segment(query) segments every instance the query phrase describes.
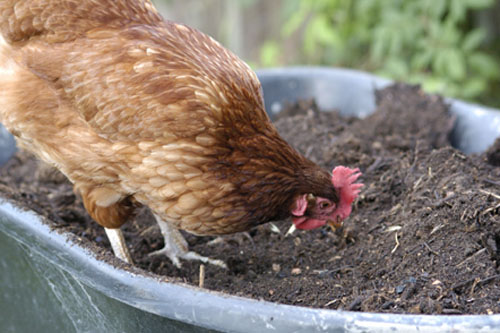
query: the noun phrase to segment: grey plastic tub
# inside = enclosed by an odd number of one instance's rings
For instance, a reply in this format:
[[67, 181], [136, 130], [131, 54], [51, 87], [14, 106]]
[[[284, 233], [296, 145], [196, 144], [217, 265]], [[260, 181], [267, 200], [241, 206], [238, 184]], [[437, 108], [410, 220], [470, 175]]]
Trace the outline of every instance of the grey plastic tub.
[[[208, 331], [212, 330], [234, 332], [469, 332], [500, 332], [500, 315], [449, 316], [380, 314], [316, 309], [284, 305], [225, 295], [186, 285], [168, 283], [115, 268], [94, 258], [93, 254], [68, 240], [65, 236], [51, 231], [34, 212], [21, 210], [0, 197], [0, 332], [135, 332]], [[345, 114], [367, 115], [374, 110], [374, 89], [385, 86], [391, 82], [365, 73], [350, 70], [317, 68], [288, 68], [258, 71], [263, 85], [266, 107], [271, 114], [279, 111], [285, 101], [314, 97], [322, 109], [338, 109]], [[452, 111], [459, 117], [452, 139], [455, 145], [467, 153], [484, 151], [500, 134], [500, 113], [496, 110], [449, 99]], [[0, 127], [0, 163], [9, 159], [14, 150], [13, 140]]]

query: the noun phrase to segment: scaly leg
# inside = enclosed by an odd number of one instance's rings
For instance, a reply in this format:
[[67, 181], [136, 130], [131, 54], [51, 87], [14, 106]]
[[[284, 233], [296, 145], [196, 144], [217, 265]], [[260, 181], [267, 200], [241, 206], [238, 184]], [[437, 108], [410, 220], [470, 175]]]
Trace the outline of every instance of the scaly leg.
[[122, 230], [118, 228], [116, 229], [104, 228], [107, 236], [111, 244], [115, 256], [124, 261], [130, 264], [133, 264], [133, 262], [129, 252], [126, 245], [124, 237], [121, 231]]
[[180, 268], [181, 264], [179, 259], [192, 260], [199, 260], [203, 262], [215, 265], [223, 268], [227, 268], [226, 264], [223, 261], [202, 256], [195, 252], [188, 250], [188, 244], [180, 232], [155, 215], [156, 220], [164, 237], [165, 247], [149, 254], [150, 255], [157, 255], [164, 254], [171, 260], [176, 267]]

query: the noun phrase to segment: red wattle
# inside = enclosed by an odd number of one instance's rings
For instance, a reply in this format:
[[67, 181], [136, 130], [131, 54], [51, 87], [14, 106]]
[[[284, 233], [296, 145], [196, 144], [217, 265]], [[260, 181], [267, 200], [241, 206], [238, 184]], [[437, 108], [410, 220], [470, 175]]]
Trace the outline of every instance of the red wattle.
[[322, 220], [306, 218], [307, 217], [297, 217], [299, 218], [294, 218], [292, 219], [294, 224], [297, 229], [305, 230], [309, 230], [313, 229], [318, 228], [326, 224], [326, 221]]

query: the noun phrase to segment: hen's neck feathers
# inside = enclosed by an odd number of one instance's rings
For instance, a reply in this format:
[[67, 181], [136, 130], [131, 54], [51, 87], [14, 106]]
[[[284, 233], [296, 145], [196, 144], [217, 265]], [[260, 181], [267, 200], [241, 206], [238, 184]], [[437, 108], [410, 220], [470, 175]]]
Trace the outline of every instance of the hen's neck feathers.
[[269, 123], [263, 132], [258, 132], [248, 136], [234, 137], [230, 141], [230, 152], [225, 156], [221, 157], [211, 170], [220, 178], [226, 179], [235, 185], [234, 195], [228, 196], [228, 200], [244, 200], [247, 213], [247, 218], [252, 219], [252, 224], [258, 224], [289, 217], [292, 205], [297, 196], [310, 193], [333, 200], [334, 202], [338, 201], [337, 194], [331, 183], [331, 175], [327, 172], [300, 154], [281, 138], [274, 127]]

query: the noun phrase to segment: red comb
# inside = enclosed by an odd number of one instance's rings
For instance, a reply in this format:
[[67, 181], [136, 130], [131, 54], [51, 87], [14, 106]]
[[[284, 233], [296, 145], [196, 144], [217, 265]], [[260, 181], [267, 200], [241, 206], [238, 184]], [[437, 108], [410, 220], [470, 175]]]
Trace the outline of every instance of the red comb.
[[339, 190], [341, 197], [341, 201], [346, 204], [350, 205], [359, 194], [360, 193], [360, 189], [364, 184], [354, 182], [362, 175], [359, 168], [352, 169], [342, 166], [338, 166], [333, 169], [332, 174], [332, 183], [335, 188]]

